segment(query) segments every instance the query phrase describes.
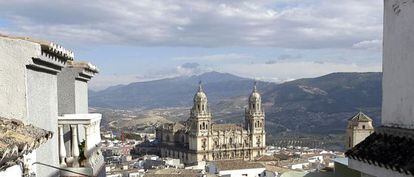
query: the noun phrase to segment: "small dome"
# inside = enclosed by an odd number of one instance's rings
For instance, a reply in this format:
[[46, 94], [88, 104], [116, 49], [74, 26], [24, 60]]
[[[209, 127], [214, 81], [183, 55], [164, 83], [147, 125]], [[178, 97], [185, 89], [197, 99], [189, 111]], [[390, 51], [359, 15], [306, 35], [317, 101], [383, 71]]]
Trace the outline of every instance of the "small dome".
[[256, 82], [253, 89], [253, 90], [249, 98], [250, 101], [260, 101], [261, 99], [261, 97], [257, 90], [256, 86]]
[[250, 96], [249, 100], [252, 101], [261, 100], [261, 97], [259, 93], [257, 92], [252, 92], [252, 94]]
[[194, 101], [202, 101], [207, 100], [207, 96], [206, 95], [203, 91], [202, 86], [200, 81], [198, 90], [197, 92], [194, 96]]
[[206, 94], [205, 93], [201, 91], [202, 92], [198, 91], [195, 95], [194, 97], [194, 101], [206, 100], [207, 98]]

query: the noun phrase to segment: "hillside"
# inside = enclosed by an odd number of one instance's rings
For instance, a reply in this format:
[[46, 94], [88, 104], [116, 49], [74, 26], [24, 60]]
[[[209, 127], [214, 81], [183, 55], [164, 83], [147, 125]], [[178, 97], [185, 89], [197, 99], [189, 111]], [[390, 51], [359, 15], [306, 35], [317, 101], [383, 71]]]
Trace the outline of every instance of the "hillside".
[[335, 132], [343, 132], [346, 124], [346, 120], [358, 111], [363, 111], [373, 118], [376, 125], [379, 125], [380, 119], [382, 92], [381, 81], [382, 73], [333, 73], [322, 77], [298, 80], [281, 84], [264, 92], [263, 97], [270, 106], [267, 111], [268, 120], [275, 124], [283, 125], [288, 130], [296, 132], [330, 133]]
[[[302, 79], [280, 84], [262, 82], [258, 84], [266, 111], [267, 131], [272, 134], [283, 132], [322, 133], [328, 133], [343, 132], [348, 118], [360, 110], [372, 117], [378, 126], [380, 118], [381, 94], [381, 73], [333, 73], [321, 77]], [[90, 93], [90, 106], [97, 107], [131, 109], [135, 108], [146, 109], [177, 107], [190, 107], [193, 98], [199, 80], [203, 81], [204, 89], [207, 93], [215, 122], [243, 122], [244, 107], [247, 103], [247, 98], [252, 88], [253, 80], [232, 75], [226, 73], [210, 72], [197, 76], [172, 78], [146, 82], [141, 82], [112, 87], [102, 91]], [[186, 119], [188, 114], [184, 113], [182, 119]]]
[[[214, 72], [210, 72], [199, 75], [187, 77], [180, 77], [144, 82], [139, 82], [111, 87], [102, 91], [90, 93], [90, 105], [94, 107], [121, 108], [125, 109], [132, 108], [147, 108], [145, 109], [172, 107], [189, 106], [192, 102], [193, 95], [198, 87], [198, 82], [202, 81], [204, 89], [206, 90], [210, 103], [214, 104], [223, 99], [229, 98], [242, 95], [247, 95], [251, 89], [254, 81], [252, 79], [242, 78], [231, 74]], [[263, 85], [273, 85], [275, 84], [265, 83], [263, 81]]]

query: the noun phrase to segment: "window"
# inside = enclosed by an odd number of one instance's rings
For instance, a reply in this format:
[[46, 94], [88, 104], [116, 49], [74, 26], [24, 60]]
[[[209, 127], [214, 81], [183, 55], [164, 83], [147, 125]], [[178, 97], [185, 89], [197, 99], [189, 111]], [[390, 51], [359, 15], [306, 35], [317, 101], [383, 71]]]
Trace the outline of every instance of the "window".
[[364, 126], [363, 124], [362, 129], [365, 129], [365, 125]]
[[206, 147], [206, 139], [203, 139], [202, 142], [202, 148], [205, 149]]

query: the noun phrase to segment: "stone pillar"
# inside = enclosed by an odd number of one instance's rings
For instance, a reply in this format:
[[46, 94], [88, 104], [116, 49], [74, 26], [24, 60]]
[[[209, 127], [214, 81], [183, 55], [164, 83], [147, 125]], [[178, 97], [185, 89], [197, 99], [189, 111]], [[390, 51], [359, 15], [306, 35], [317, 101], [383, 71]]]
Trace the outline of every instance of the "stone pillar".
[[91, 148], [90, 145], [91, 137], [92, 139], [91, 135], [90, 130], [91, 132], [91, 126], [93, 125], [84, 125], [83, 128], [84, 126], [85, 138], [85, 147], [84, 154], [85, 158], [89, 158], [88, 157], [87, 151]]
[[64, 138], [63, 135], [64, 137], [63, 125], [59, 125], [58, 129], [59, 135], [59, 149], [60, 165], [62, 167], [66, 167], [66, 161], [65, 163], [66, 155], [66, 151], [64, 142]]
[[78, 137], [78, 133], [77, 126], [79, 125], [71, 125], [72, 137], [72, 148], [73, 162], [72, 166], [75, 167], [79, 167], [79, 162], [78, 164], [79, 156], [79, 148]]

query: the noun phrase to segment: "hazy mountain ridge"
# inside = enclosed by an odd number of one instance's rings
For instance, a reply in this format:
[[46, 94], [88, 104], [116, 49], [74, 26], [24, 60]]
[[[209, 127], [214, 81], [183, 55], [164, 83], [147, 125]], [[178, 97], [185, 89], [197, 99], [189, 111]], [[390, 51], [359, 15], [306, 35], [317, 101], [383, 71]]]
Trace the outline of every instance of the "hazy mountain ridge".
[[[264, 82], [259, 82], [258, 87], [262, 95], [263, 103], [266, 111], [267, 129], [269, 133], [274, 133], [286, 131], [313, 133], [324, 133], [341, 132], [345, 130], [346, 120], [360, 110], [364, 111], [378, 123], [380, 119], [381, 93], [381, 83], [382, 73], [333, 73], [321, 77], [302, 79], [279, 84]], [[208, 96], [215, 121], [226, 122], [239, 122], [244, 120], [243, 116], [244, 112], [243, 107], [247, 105], [247, 98], [252, 88], [254, 80], [223, 73], [210, 72], [197, 76], [171, 78], [153, 81], [133, 83], [93, 93], [90, 97], [90, 105], [98, 107], [125, 108], [145, 108], [149, 109], [167, 107], [191, 106], [193, 96], [197, 88], [198, 81], [203, 81], [204, 89]]]
[[[90, 95], [90, 105], [97, 107], [126, 108], [154, 108], [167, 107], [190, 106], [192, 102], [193, 96], [198, 87], [198, 82], [202, 81], [203, 86], [208, 96], [210, 103], [216, 103], [223, 99], [244, 95], [248, 95], [253, 85], [253, 80], [232, 75], [227, 73], [210, 72], [195, 76], [170, 78], [152, 81], [131, 83], [127, 85], [108, 88], [102, 91], [95, 92]], [[260, 82], [264, 85], [274, 85], [270, 83]]]
[[[374, 119], [374, 123], [379, 124], [381, 108], [382, 90], [381, 83], [382, 73], [333, 73], [322, 77], [306, 79], [301, 79], [281, 84], [270, 90], [267, 90], [263, 95], [264, 100], [272, 104], [271, 108], [267, 110], [268, 120], [286, 127], [294, 131], [328, 133], [336, 131], [344, 131], [347, 119], [360, 110], [365, 112]], [[314, 92], [310, 92], [308, 88], [312, 88]]]

